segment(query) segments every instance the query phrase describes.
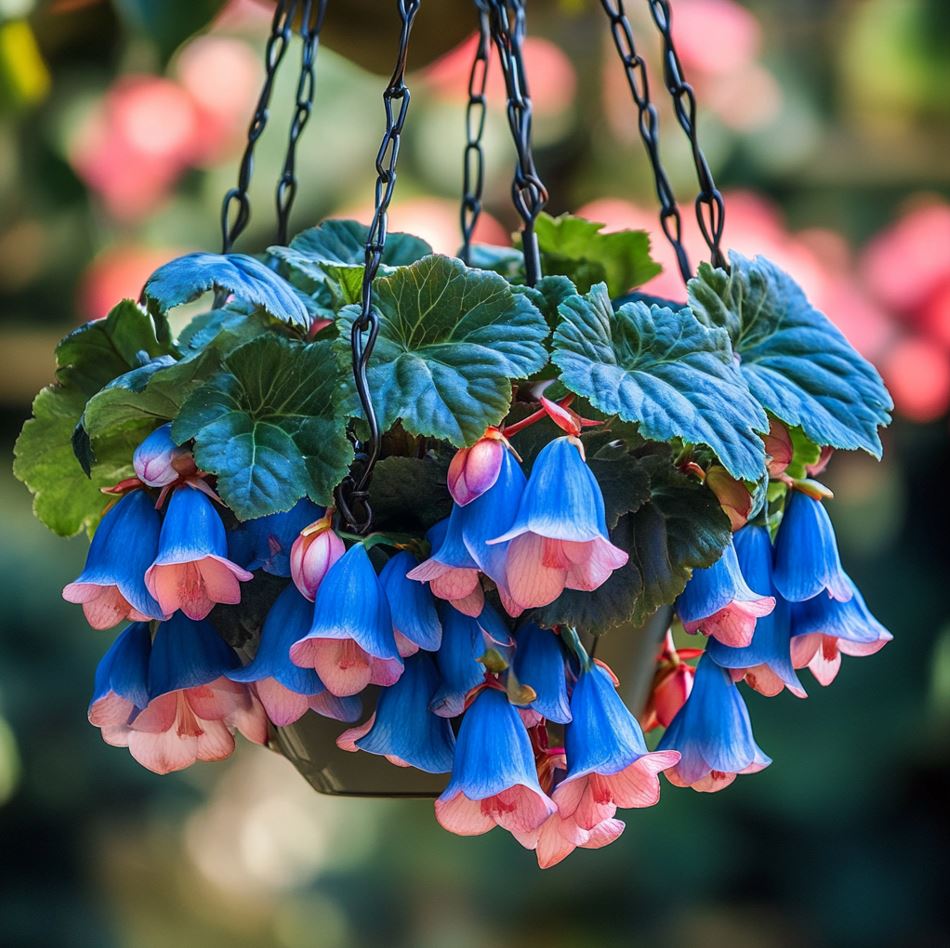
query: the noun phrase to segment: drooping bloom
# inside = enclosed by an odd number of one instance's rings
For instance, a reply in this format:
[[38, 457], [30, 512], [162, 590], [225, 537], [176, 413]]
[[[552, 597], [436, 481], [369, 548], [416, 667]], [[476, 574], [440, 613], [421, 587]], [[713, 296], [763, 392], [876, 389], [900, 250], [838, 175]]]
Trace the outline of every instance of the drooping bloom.
[[154, 430], [136, 449], [133, 455], [133, 467], [138, 478], [150, 487], [164, 487], [174, 483], [178, 478], [196, 475], [196, 468], [191, 451], [176, 444], [171, 436], [171, 423], [167, 423]]
[[719, 665], [730, 670], [733, 680], [745, 680], [750, 687], [766, 696], [775, 696], [786, 688], [798, 697], [805, 698], [806, 694], [792, 664], [791, 649], [791, 612], [789, 604], [774, 588], [772, 582], [772, 545], [766, 528], [752, 525], [743, 528], [734, 536], [737, 558], [742, 574], [752, 588], [770, 592], [775, 600], [775, 608], [771, 613], [758, 619], [752, 641], [746, 648], [732, 648], [712, 638], [707, 646], [707, 654]]
[[395, 642], [390, 609], [382, 586], [363, 544], [358, 543], [349, 549], [328, 571], [317, 592], [311, 625], [308, 633], [297, 641], [290, 650], [291, 661], [302, 667], [313, 668], [331, 693], [339, 697], [357, 694], [370, 684], [391, 685], [399, 678], [404, 667]]
[[442, 642], [436, 656], [439, 679], [439, 684], [431, 699], [431, 710], [438, 716], [449, 718], [461, 715], [467, 694], [484, 680], [485, 667], [478, 660], [490, 647], [479, 621], [458, 611], [447, 603], [438, 608], [442, 625]]
[[220, 760], [228, 757], [234, 748], [233, 728], [255, 743], [265, 743], [267, 736], [267, 719], [263, 708], [246, 686], [229, 680], [225, 675], [239, 664], [237, 656], [207, 621], [192, 622], [180, 613], [158, 627], [152, 646], [148, 670], [148, 706], [132, 718], [124, 728], [110, 730], [110, 743], [126, 743], [131, 754], [140, 764], [157, 773], [166, 773], [182, 769], [198, 761]]
[[387, 561], [380, 573], [379, 578], [389, 603], [397, 646], [402, 657], [413, 654], [416, 650], [437, 651], [441, 643], [442, 628], [431, 591], [427, 586], [409, 579], [408, 575], [418, 564], [417, 558], [407, 551], [399, 551]]
[[527, 833], [539, 827], [556, 809], [554, 802], [544, 793], [539, 783], [530, 739], [520, 717], [503, 692], [490, 687], [479, 693], [463, 717], [456, 744], [451, 780], [435, 804], [436, 818], [443, 828], [460, 835], [481, 835], [498, 825], [514, 833]]
[[101, 729], [102, 738], [106, 743], [116, 746], [127, 746], [128, 723], [149, 703], [147, 682], [149, 658], [151, 650], [151, 637], [148, 623], [138, 622], [130, 625], [118, 636], [97, 666], [93, 696], [88, 709], [88, 718], [91, 724]]
[[262, 628], [260, 640], [254, 659], [247, 665], [227, 672], [227, 677], [236, 682], [251, 683], [269, 718], [277, 726], [285, 726], [298, 720], [310, 709], [325, 717], [351, 722], [360, 715], [362, 704], [356, 697], [337, 698], [328, 691], [313, 669], [299, 667], [290, 660], [289, 652], [293, 644], [306, 635], [310, 627], [313, 610], [311, 603], [300, 594], [294, 585], [290, 583], [271, 606]]
[[643, 731], [647, 732], [659, 726], [667, 727], [688, 699], [691, 692], [695, 675], [695, 666], [684, 659], [702, 651], [695, 649], [674, 649], [671, 660], [661, 660], [653, 681], [647, 704], [641, 719]]
[[800, 491], [791, 490], [776, 538], [773, 581], [776, 589], [788, 602], [800, 602], [813, 598], [823, 592], [840, 601], [847, 601], [852, 595], [851, 586], [842, 568], [833, 527], [823, 503]]
[[164, 610], [146, 587], [145, 574], [157, 554], [162, 523], [152, 500], [145, 491], [137, 490], [124, 496], [102, 519], [93, 537], [83, 571], [77, 579], [64, 588], [63, 597], [66, 601], [82, 604], [86, 620], [94, 629], [107, 629], [126, 619], [138, 621], [163, 618], [173, 610]]
[[229, 558], [243, 568], [251, 571], [262, 570], [272, 575], [283, 577], [291, 576], [290, 556], [291, 548], [302, 530], [314, 521], [324, 516], [325, 511], [304, 497], [288, 511], [269, 515], [243, 522], [228, 533], [229, 549]]
[[731, 538], [719, 560], [710, 567], [695, 569], [683, 592], [676, 602], [676, 610], [687, 632], [694, 633], [698, 631], [717, 639], [724, 644], [738, 648], [748, 646], [752, 640], [758, 618], [769, 614], [775, 608], [775, 600], [766, 591], [750, 588], [740, 570], [734, 545]]
[[497, 427], [488, 427], [483, 436], [470, 447], [460, 449], [453, 458], [450, 464], [447, 477], [448, 489], [456, 504], [463, 507], [482, 495], [494, 485], [498, 478], [504, 455], [510, 451], [504, 434]]
[[521, 614], [524, 607], [514, 601], [511, 595], [507, 578], [507, 562], [510, 543], [493, 543], [489, 542], [510, 527], [521, 500], [527, 480], [512, 451], [505, 449], [497, 479], [491, 488], [467, 505], [461, 512], [460, 518], [462, 538], [469, 553], [479, 569], [495, 583], [504, 608], [513, 617]]
[[312, 602], [315, 598], [318, 588], [329, 570], [346, 552], [344, 543], [332, 528], [330, 515], [324, 515], [300, 529], [299, 534], [293, 541], [290, 554], [290, 573], [296, 586], [301, 593]]
[[596, 589], [616, 570], [627, 563], [628, 554], [611, 543], [608, 537], [602, 493], [596, 479], [584, 460], [578, 440], [569, 436], [556, 439], [544, 447], [536, 459], [512, 525], [504, 534], [490, 540], [490, 544], [510, 543], [506, 564], [507, 591], [516, 603], [525, 608], [542, 606], [554, 601], [565, 588], [589, 591]]
[[538, 696], [528, 706], [544, 718], [564, 725], [571, 720], [567, 688], [567, 674], [564, 651], [558, 636], [551, 629], [543, 629], [532, 623], [524, 623], [517, 632], [513, 666], [518, 680], [521, 684], [530, 686]]
[[470, 616], [478, 616], [484, 604], [484, 593], [479, 580], [479, 568], [466, 547], [462, 534], [462, 508], [454, 505], [450, 517], [431, 528], [427, 535], [432, 551], [430, 557], [407, 573], [409, 579], [428, 584], [433, 596], [450, 602], [458, 610]]
[[221, 518], [210, 499], [199, 490], [186, 485], [175, 490], [169, 501], [162, 527], [157, 556], [145, 573], [145, 581], [149, 591], [157, 600], [165, 614], [171, 614], [179, 609], [193, 620], [203, 620], [217, 603], [236, 604], [240, 602], [240, 582], [252, 580], [254, 575], [228, 559], [227, 537]]
[[432, 713], [429, 709], [430, 700], [438, 684], [438, 674], [431, 656], [421, 652], [407, 659], [403, 674], [395, 684], [381, 691], [375, 714], [363, 725], [346, 732], [338, 739], [338, 746], [344, 749], [361, 750], [382, 756], [401, 766], [411, 766], [429, 773], [445, 773], [452, 769], [455, 738], [449, 721]]
[[645, 807], [658, 803], [660, 792], [658, 774], [679, 762], [677, 750], [648, 751], [639, 725], [618, 694], [610, 673], [596, 662], [580, 673], [571, 698], [572, 721], [567, 725], [564, 739], [569, 772], [553, 792], [562, 818], [572, 818], [581, 828], [589, 830], [613, 816], [616, 808]]
[[840, 667], [842, 655], [859, 657], [874, 654], [892, 639], [892, 635], [871, 613], [855, 584], [846, 576], [853, 598], [843, 602], [821, 594], [802, 603], [793, 604], [791, 621], [793, 637], [791, 641], [792, 661], [796, 668], [808, 667], [820, 685], [826, 686], [834, 680]]
[[728, 672], [705, 654], [698, 663], [693, 688], [688, 700], [667, 729], [658, 746], [660, 750], [678, 750], [681, 755], [680, 761], [665, 773], [672, 784], [705, 792], [715, 792], [731, 784], [737, 775], [759, 772], [772, 762], [755, 743], [747, 708]]

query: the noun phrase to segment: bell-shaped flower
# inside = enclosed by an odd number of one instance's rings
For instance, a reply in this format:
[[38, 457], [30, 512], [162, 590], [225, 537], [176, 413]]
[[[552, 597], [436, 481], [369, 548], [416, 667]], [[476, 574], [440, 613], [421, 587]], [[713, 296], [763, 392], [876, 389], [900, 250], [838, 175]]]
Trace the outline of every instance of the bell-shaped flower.
[[256, 655], [248, 665], [227, 672], [227, 677], [236, 682], [251, 683], [271, 722], [277, 726], [286, 726], [298, 720], [310, 709], [325, 717], [348, 722], [356, 720], [361, 712], [362, 702], [356, 697], [339, 698], [330, 693], [312, 668], [300, 668], [290, 660], [289, 653], [292, 645], [308, 633], [312, 619], [313, 607], [291, 583], [282, 592], [271, 607], [264, 622]]
[[490, 541], [509, 528], [519, 507], [527, 480], [515, 456], [509, 449], [503, 453], [498, 476], [493, 486], [463, 509], [460, 516], [462, 537], [469, 553], [479, 569], [495, 583], [503, 606], [510, 616], [520, 615], [524, 607], [514, 601], [510, 592], [507, 577], [507, 565], [510, 543], [491, 543]]
[[309, 601], [314, 601], [319, 586], [332, 566], [347, 552], [344, 543], [332, 528], [330, 514], [326, 514], [301, 529], [292, 545], [290, 555], [290, 573], [297, 588]]
[[140, 622], [129, 625], [116, 639], [100, 661], [96, 671], [93, 697], [88, 708], [88, 718], [91, 724], [101, 729], [102, 739], [113, 746], [127, 746], [130, 721], [149, 704], [147, 680], [151, 641], [149, 623]]
[[146, 585], [164, 613], [170, 614], [180, 609], [189, 618], [197, 621], [205, 618], [217, 603], [236, 604], [241, 601], [240, 582], [252, 580], [254, 575], [228, 559], [228, 546], [224, 525], [212, 501], [201, 491], [186, 485], [175, 490], [170, 498], [162, 526], [157, 556], [145, 574]]
[[462, 713], [466, 698], [470, 691], [483, 681], [485, 670], [479, 659], [490, 646], [482, 626], [477, 619], [463, 614], [447, 603], [439, 607], [442, 629], [442, 641], [436, 656], [439, 679], [439, 684], [431, 699], [432, 712], [441, 717], [452, 718]]
[[618, 694], [611, 674], [601, 665], [595, 663], [580, 673], [571, 698], [572, 719], [565, 730], [565, 745], [568, 767], [567, 775], [555, 789], [553, 795], [562, 817], [571, 818], [583, 829], [592, 829], [606, 819], [612, 818], [617, 807], [627, 808], [651, 806], [659, 801], [660, 787], [657, 774], [677, 764], [680, 755], [674, 750], [648, 751], [639, 725]]
[[792, 660], [796, 668], [808, 667], [818, 682], [824, 686], [831, 683], [839, 672], [842, 654], [857, 657], [874, 654], [892, 639], [892, 635], [871, 613], [855, 584], [846, 576], [853, 597], [843, 602], [823, 595], [792, 605]]
[[145, 574], [156, 556], [162, 524], [152, 500], [145, 491], [137, 490], [122, 497], [116, 505], [105, 514], [93, 537], [83, 571], [77, 579], [64, 588], [63, 597], [66, 601], [81, 604], [87, 621], [94, 629], [107, 629], [126, 619], [141, 621], [163, 618], [175, 610], [163, 608], [146, 587]]
[[747, 708], [728, 672], [705, 654], [699, 661], [690, 697], [665, 732], [658, 746], [659, 750], [678, 750], [681, 756], [679, 762], [665, 773], [667, 777], [675, 786], [690, 787], [701, 792], [715, 792], [731, 784], [737, 775], [759, 772], [772, 762], [755, 743]]
[[403, 669], [394, 636], [391, 614], [385, 593], [363, 544], [358, 543], [349, 549], [328, 571], [318, 590], [309, 632], [291, 647], [290, 659], [299, 666], [314, 669], [329, 691], [339, 697], [358, 694], [370, 684], [389, 686], [397, 681]]
[[743, 482], [734, 478], [720, 465], [713, 465], [706, 471], [705, 483], [713, 492], [730, 521], [731, 528], [734, 532], [739, 530], [746, 524], [752, 508], [753, 498]]
[[181, 478], [195, 475], [197, 471], [191, 451], [176, 444], [171, 435], [171, 423], [167, 423], [156, 429], [142, 441], [133, 454], [133, 465], [137, 478], [150, 487], [166, 487]]
[[543, 629], [529, 622], [522, 625], [517, 632], [513, 663], [515, 674], [520, 684], [530, 686], [537, 696], [528, 706], [544, 718], [565, 725], [571, 718], [567, 687], [567, 671], [564, 651], [558, 635], [550, 629]]
[[438, 684], [438, 674], [431, 656], [421, 652], [406, 660], [404, 673], [396, 683], [380, 692], [376, 711], [364, 725], [344, 732], [336, 743], [344, 750], [361, 750], [382, 756], [399, 766], [410, 766], [429, 773], [446, 773], [452, 769], [455, 738], [449, 721], [432, 713], [429, 709], [430, 700]]
[[431, 591], [426, 585], [410, 579], [407, 574], [419, 565], [417, 558], [410, 552], [404, 550], [398, 552], [388, 560], [378, 575], [389, 603], [397, 646], [402, 657], [410, 655], [421, 649], [435, 652], [441, 644], [442, 628]]
[[501, 430], [495, 427], [488, 427], [481, 438], [471, 446], [459, 450], [450, 463], [447, 476], [448, 489], [456, 504], [464, 507], [488, 491], [497, 481], [504, 456], [509, 450], [508, 442]]
[[207, 621], [192, 622], [180, 613], [158, 627], [152, 646], [148, 672], [149, 705], [130, 721], [126, 736], [130, 754], [141, 764], [157, 774], [180, 770], [196, 762], [228, 758], [234, 748], [233, 728], [250, 740], [262, 744], [267, 740], [267, 720], [263, 707], [246, 686], [229, 680], [225, 675], [240, 664], [237, 656]]
[[834, 529], [823, 503], [801, 491], [791, 490], [776, 538], [773, 581], [776, 589], [789, 603], [808, 600], [824, 592], [840, 602], [851, 598], [852, 589], [840, 561]]
[[541, 826], [557, 808], [540, 786], [530, 739], [516, 709], [511, 705], [503, 692], [491, 687], [480, 692], [465, 713], [458, 733], [450, 782], [435, 804], [436, 819], [444, 829], [460, 835], [481, 835], [498, 825], [514, 833], [527, 833]]
[[785, 688], [798, 697], [805, 698], [806, 694], [792, 664], [791, 647], [791, 611], [789, 603], [777, 593], [772, 584], [772, 546], [767, 528], [749, 525], [743, 528], [734, 537], [737, 559], [743, 576], [752, 588], [771, 592], [775, 602], [775, 610], [758, 620], [752, 642], [744, 648], [732, 648], [712, 638], [707, 646], [707, 654], [720, 666], [730, 670], [733, 680], [738, 681], [744, 679], [749, 686], [763, 695], [775, 696]]
[[695, 569], [683, 592], [676, 602], [676, 610], [687, 632], [694, 633], [698, 631], [732, 647], [742, 648], [751, 643], [757, 619], [770, 613], [775, 608], [775, 599], [765, 590], [755, 590], [748, 585], [740, 570], [733, 543], [731, 537], [719, 560], [710, 567]]
[[302, 530], [314, 521], [324, 516], [325, 511], [305, 498], [299, 501], [288, 511], [273, 514], [243, 522], [228, 533], [229, 549], [229, 558], [243, 568], [251, 571], [262, 570], [272, 575], [283, 577], [291, 576], [290, 556], [291, 548]]
[[414, 568], [407, 575], [410, 580], [429, 584], [430, 591], [436, 597], [450, 602], [455, 608], [469, 616], [478, 616], [484, 604], [484, 594], [479, 578], [479, 568], [467, 548], [462, 535], [462, 508], [454, 505], [450, 517], [432, 527], [427, 535], [432, 551], [430, 557]]
[[490, 540], [490, 545], [510, 542], [506, 563], [507, 591], [515, 602], [525, 608], [542, 606], [554, 601], [566, 588], [589, 591], [596, 589], [617, 569], [626, 564], [629, 555], [611, 543], [608, 537], [603, 498], [599, 485], [582, 456], [582, 447], [576, 438], [568, 436], [551, 441], [537, 456], [512, 525], [506, 532]]

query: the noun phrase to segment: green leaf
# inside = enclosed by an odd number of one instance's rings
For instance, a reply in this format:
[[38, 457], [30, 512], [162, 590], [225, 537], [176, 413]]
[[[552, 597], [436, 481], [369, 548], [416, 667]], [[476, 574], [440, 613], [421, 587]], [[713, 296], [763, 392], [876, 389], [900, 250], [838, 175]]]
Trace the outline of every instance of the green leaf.
[[52, 531], [64, 536], [71, 536], [84, 529], [90, 532], [99, 520], [104, 503], [100, 488], [114, 483], [131, 473], [131, 455], [137, 443], [119, 436], [110, 446], [111, 460], [92, 467], [91, 478], [86, 476], [72, 448], [72, 437], [88, 399], [116, 377], [145, 362], [165, 354], [166, 349], [157, 339], [150, 317], [131, 300], [118, 303], [106, 318], [88, 323], [72, 332], [61, 341], [56, 350], [56, 383], [42, 390], [33, 403], [33, 418], [26, 422], [15, 446], [14, 474], [34, 493], [34, 512]]
[[334, 395], [340, 384], [340, 376], [329, 340], [305, 345], [271, 335], [264, 335], [235, 349], [225, 360], [225, 368], [189, 396], [173, 426], [173, 437], [180, 443], [194, 438], [196, 461], [201, 468], [217, 475], [217, 490], [241, 521], [289, 509], [305, 494], [320, 505], [331, 502], [333, 490], [346, 474], [353, 452], [346, 435], [344, 421], [334, 414]]
[[638, 424], [643, 437], [665, 443], [677, 438], [687, 443], [707, 445], [734, 477], [757, 481], [765, 468], [764, 446], [756, 431], [768, 429], [767, 418], [746, 387], [736, 365], [726, 332], [705, 327], [685, 308], [678, 312], [640, 302], [625, 304], [615, 315], [605, 286], [600, 284], [584, 297], [574, 296], [561, 305], [562, 321], [554, 336], [553, 362], [561, 369], [561, 380], [568, 389], [587, 398], [599, 410]]
[[639, 459], [627, 453], [611, 456], [605, 451], [603, 456], [588, 456], [588, 466], [595, 475], [604, 497], [606, 517], [608, 528], [614, 528], [622, 515], [638, 510], [642, 505], [650, 500], [650, 478], [647, 470]]
[[601, 233], [605, 225], [565, 214], [555, 218], [542, 212], [534, 226], [542, 256], [542, 271], [547, 274], [561, 274], [571, 278], [581, 294], [586, 293], [595, 283], [606, 282], [610, 296], [617, 296], [646, 282], [660, 272], [662, 267], [650, 257], [650, 239], [646, 231], [624, 231]]
[[370, 500], [374, 514], [374, 527], [379, 530], [394, 529], [405, 531], [416, 530], [422, 532], [449, 515], [453, 503], [446, 484], [448, 458], [440, 459], [427, 455], [421, 458], [393, 456], [381, 460], [375, 468], [370, 493]]
[[762, 256], [751, 260], [732, 251], [730, 274], [704, 264], [689, 285], [690, 307], [703, 323], [728, 330], [751, 392], [765, 408], [789, 426], [799, 426], [815, 444], [847, 449], [861, 448], [880, 458], [882, 448], [877, 428], [888, 425], [893, 404], [875, 368], [855, 351], [848, 341], [826, 316], [814, 308], [791, 277]]
[[[507, 413], [511, 398], [511, 380], [526, 377], [544, 367], [547, 357], [543, 343], [548, 331], [544, 318], [525, 296], [515, 294], [499, 275], [468, 269], [457, 259], [433, 255], [375, 281], [374, 298], [380, 321], [379, 334], [369, 367], [368, 380], [380, 426], [385, 431], [399, 419], [409, 433], [444, 439], [457, 446], [473, 443], [489, 425], [497, 425]], [[359, 314], [358, 307], [346, 307], [338, 318], [339, 338], [337, 343], [341, 364], [348, 364], [350, 327]], [[348, 378], [349, 411], [357, 412], [353, 382]]]
[[519, 286], [513, 286], [514, 291], [526, 295], [539, 310], [544, 314], [550, 328], [554, 331], [560, 321], [559, 306], [578, 292], [573, 282], [566, 276], [555, 275], [541, 278], [535, 287]]
[[693, 568], [710, 565], [718, 559], [731, 534], [728, 520], [711, 491], [676, 471], [668, 451], [640, 459], [650, 478], [650, 501], [621, 517], [610, 533], [612, 542], [630, 554], [630, 560], [593, 593], [567, 590], [553, 603], [538, 611], [537, 620], [545, 625], [570, 624], [599, 634], [619, 625], [640, 627], [662, 606], [673, 602], [682, 591]]
[[194, 300], [211, 290], [233, 293], [237, 299], [260, 309], [277, 319], [290, 324], [305, 327], [311, 322], [308, 309], [298, 292], [280, 276], [255, 258], [241, 254], [212, 254], [199, 252], [185, 255], [164, 265], [154, 272], [146, 284], [144, 292], [150, 306], [162, 314], [177, 306]]
[[522, 251], [515, 247], [476, 244], [472, 246], [470, 256], [470, 267], [477, 269], [481, 269], [495, 272], [506, 278], [509, 282], [520, 283], [524, 281], [524, 257]]

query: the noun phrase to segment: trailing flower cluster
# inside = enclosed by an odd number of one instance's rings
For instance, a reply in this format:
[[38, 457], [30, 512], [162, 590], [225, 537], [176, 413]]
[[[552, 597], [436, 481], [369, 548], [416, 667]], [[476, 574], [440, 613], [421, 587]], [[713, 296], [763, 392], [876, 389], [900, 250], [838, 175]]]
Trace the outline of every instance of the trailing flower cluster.
[[[366, 536], [347, 532], [333, 501], [353, 454], [347, 428], [362, 424], [347, 361], [365, 227], [331, 221], [258, 259], [194, 254], [160, 269], [145, 288], [146, 309], [129, 302], [72, 334], [60, 345], [58, 383], [40, 394], [17, 448], [17, 472], [36, 493], [36, 514], [60, 533], [93, 532], [85, 569], [63, 592], [96, 630], [127, 623], [99, 664], [88, 717], [106, 739], [158, 774], [229, 756], [237, 731], [252, 742], [277, 746], [279, 734], [312, 713], [339, 722], [337, 748], [443, 777], [434, 815], [445, 829], [464, 836], [504, 827], [547, 868], [579, 848], [605, 847], [625, 829], [618, 812], [657, 803], [661, 773], [674, 785], [712, 792], [771, 763], [754, 739], [740, 683], [768, 696], [806, 694], [798, 673], [806, 666], [821, 685], [834, 680], [843, 656], [870, 655], [890, 639], [842, 568], [820, 476], [834, 448], [880, 451], [877, 428], [888, 421], [889, 400], [875, 372], [771, 263], [732, 256], [732, 272], [701, 268], [684, 307], [622, 294], [634, 278], [638, 240], [610, 242], [635, 258], [611, 261], [596, 227], [564, 217], [539, 228], [551, 274], [535, 289], [524, 288], [514, 251], [476, 247], [477, 268], [434, 255], [415, 237], [391, 234], [375, 296], [381, 323], [368, 380], [385, 440], [371, 488], [375, 529]], [[666, 634], [643, 645], [655, 672], [648, 694], [635, 694], [621, 647], [609, 666], [592, 655], [599, 634], [612, 629], [606, 645], [646, 637], [648, 619]], [[197, 318], [172, 342], [165, 311], [213, 286], [227, 302]], [[72, 443], [78, 472], [46, 460], [66, 439]]]

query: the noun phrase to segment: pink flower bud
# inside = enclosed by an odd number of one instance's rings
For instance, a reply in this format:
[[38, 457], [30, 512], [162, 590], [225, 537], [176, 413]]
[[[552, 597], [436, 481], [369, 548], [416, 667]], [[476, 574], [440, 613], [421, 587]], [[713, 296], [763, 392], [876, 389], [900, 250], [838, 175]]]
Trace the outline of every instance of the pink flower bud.
[[695, 667], [684, 662], [680, 662], [674, 666], [661, 678], [654, 688], [651, 700], [652, 708], [660, 726], [667, 727], [685, 703], [691, 693], [695, 672]]
[[501, 468], [504, 452], [509, 447], [506, 438], [498, 428], [489, 427], [478, 441], [470, 447], [460, 449], [454, 457], [449, 467], [447, 479], [448, 488], [455, 502], [460, 506], [467, 505], [489, 490], [497, 481]]
[[791, 462], [793, 455], [793, 445], [787, 428], [780, 422], [775, 419], [770, 419], [770, 430], [763, 438], [766, 453], [769, 457], [768, 472], [771, 477], [778, 477], [783, 473]]
[[818, 461], [815, 464], [806, 466], [806, 471], [809, 477], [812, 478], [819, 476], [824, 472], [835, 450], [829, 446], [822, 446]]
[[734, 532], [742, 528], [746, 524], [752, 505], [752, 496], [742, 482], [730, 476], [724, 468], [718, 465], [712, 465], [706, 473], [705, 482], [717, 497], [723, 510], [729, 518], [731, 527]]
[[164, 487], [173, 483], [181, 477], [189, 477], [197, 472], [191, 452], [186, 448], [178, 446], [171, 438], [171, 423], [158, 428], [145, 438], [134, 452], [133, 463], [136, 474], [141, 481], [152, 487]]
[[334, 564], [346, 551], [343, 541], [331, 528], [331, 519], [329, 514], [303, 529], [293, 544], [290, 554], [290, 564], [293, 581], [301, 594], [312, 601], [325, 575]]

